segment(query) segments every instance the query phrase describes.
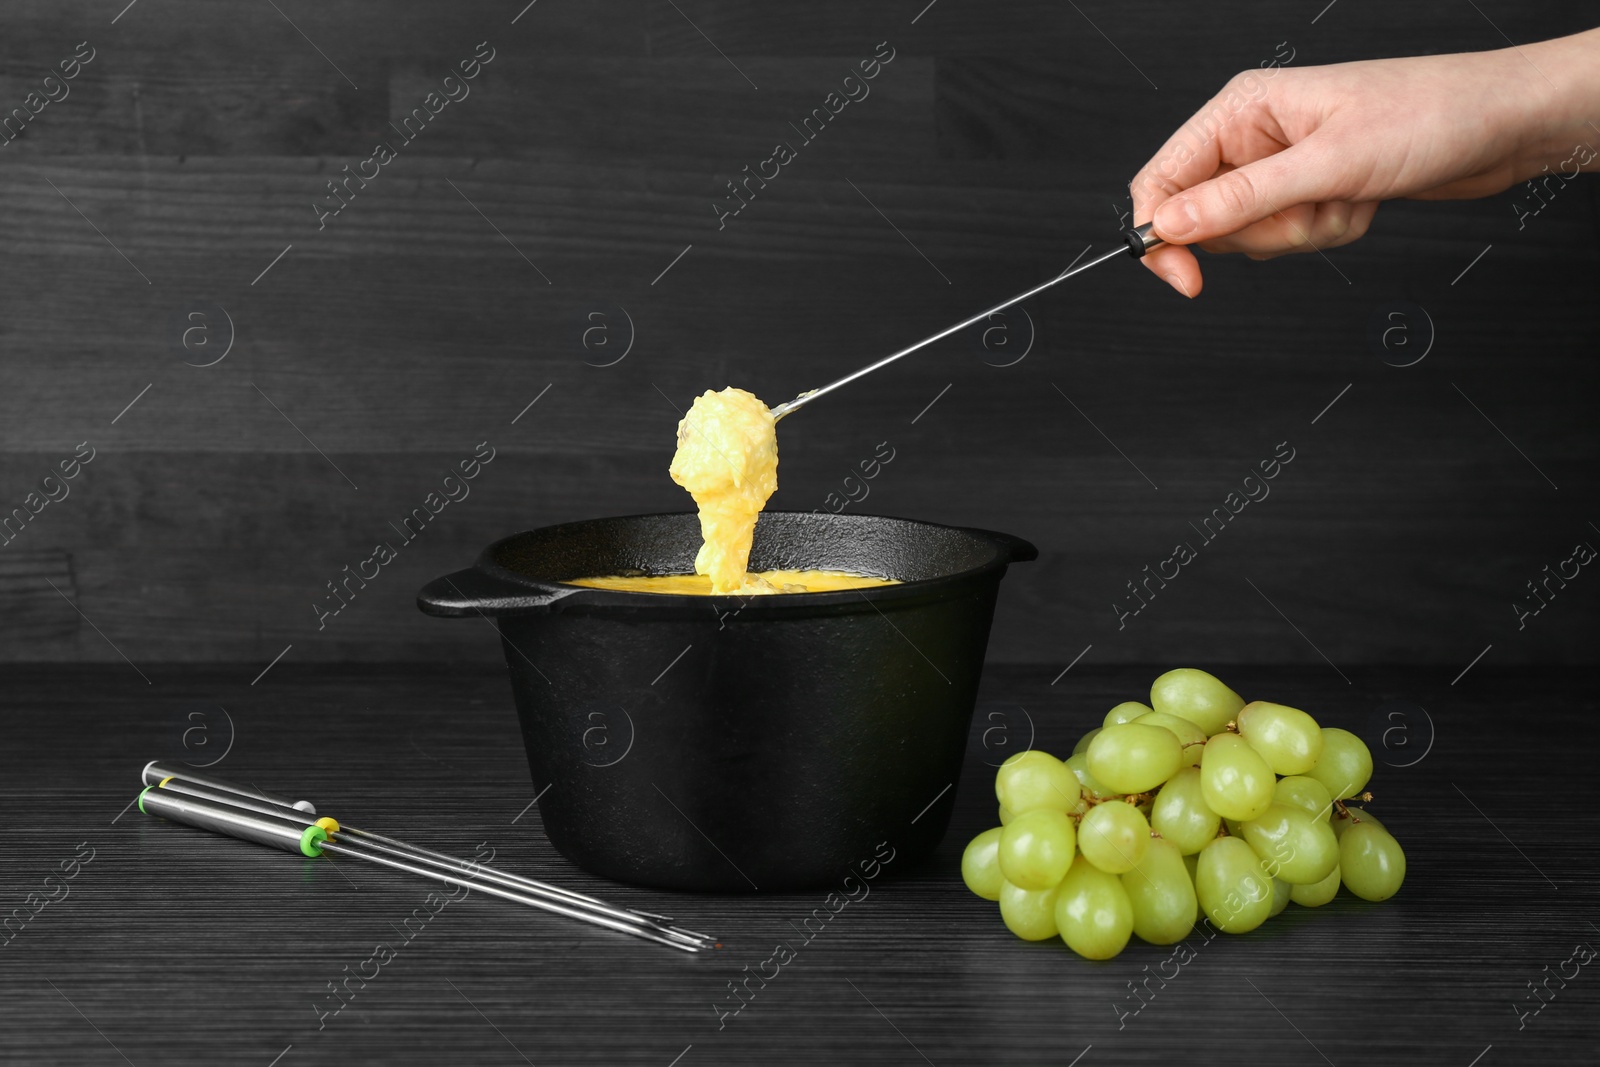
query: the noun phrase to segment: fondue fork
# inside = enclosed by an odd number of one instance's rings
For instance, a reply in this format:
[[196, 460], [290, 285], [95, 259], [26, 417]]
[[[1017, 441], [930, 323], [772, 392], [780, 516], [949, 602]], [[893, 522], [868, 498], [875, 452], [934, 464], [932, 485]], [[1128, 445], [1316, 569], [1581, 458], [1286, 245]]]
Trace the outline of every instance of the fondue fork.
[[715, 946], [715, 938], [675, 925], [669, 917], [613, 906], [594, 898], [558, 887], [340, 824], [335, 818], [308, 818], [307, 801], [293, 802], [216, 779], [165, 773], [170, 769], [153, 760], [145, 769], [144, 777], [161, 776], [139, 796], [140, 811], [244, 839], [316, 856], [309, 848], [330, 851], [451, 884], [462, 884], [499, 897], [611, 928], [692, 952]]
[[[260, 812], [276, 813], [274, 809], [290, 808], [294, 814], [307, 813], [315, 815], [315, 807], [307, 800], [294, 801], [220, 779], [196, 774], [184, 767], [152, 761], [142, 770], [142, 780], [149, 785], [162, 785], [190, 792], [205, 798], [220, 800]], [[578, 902], [603, 908], [612, 907], [596, 898], [518, 875], [486, 867], [472, 860], [453, 857], [342, 823], [342, 832], [394, 849], [398, 848], [420, 861], [486, 875], [526, 891], [554, 894]], [[671, 917], [636, 909], [616, 909], [684, 932], [711, 943], [715, 938], [676, 926]], [[266, 808], [254, 807], [264, 803]]]
[[776, 422], [804, 405], [922, 348], [984, 320], [989, 316], [1030, 298], [1073, 276], [1099, 265], [1125, 252], [1137, 259], [1163, 243], [1151, 230], [1151, 223], [1146, 224], [1122, 233], [1123, 244], [1079, 266], [1072, 266], [1055, 277], [1016, 295], [820, 388], [802, 393], [792, 400], [780, 404], [770, 409]]
[[469, 877], [463, 871], [461, 877], [369, 852], [361, 846], [341, 841], [321, 825], [311, 823], [302, 828], [288, 820], [155, 787], [147, 787], [137, 800], [141, 811], [177, 822], [315, 858], [329, 853], [383, 865], [451, 885], [474, 890], [611, 929], [683, 951], [697, 952], [706, 946], [686, 938], [668, 937], [642, 924], [625, 921], [600, 913], [529, 896]]

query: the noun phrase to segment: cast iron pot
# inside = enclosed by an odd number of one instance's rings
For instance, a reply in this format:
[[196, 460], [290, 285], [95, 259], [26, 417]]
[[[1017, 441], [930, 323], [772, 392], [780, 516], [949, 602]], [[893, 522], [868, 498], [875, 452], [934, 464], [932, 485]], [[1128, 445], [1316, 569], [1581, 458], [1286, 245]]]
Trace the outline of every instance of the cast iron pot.
[[545, 832], [560, 852], [590, 873], [654, 887], [709, 891], [781, 890], [836, 883], [855, 866], [890, 854], [901, 869], [939, 844], [952, 809], [1000, 580], [1009, 563], [1036, 559], [1035, 546], [1008, 535], [879, 516], [768, 512], [759, 517], [750, 569], [823, 568], [900, 579], [904, 584], [844, 592], [713, 598], [600, 590], [561, 584], [566, 579], [598, 575], [691, 573], [701, 534], [693, 513], [646, 515], [570, 523], [517, 534], [488, 546], [474, 566], [428, 583], [418, 605], [428, 615], [492, 617], [498, 624]]

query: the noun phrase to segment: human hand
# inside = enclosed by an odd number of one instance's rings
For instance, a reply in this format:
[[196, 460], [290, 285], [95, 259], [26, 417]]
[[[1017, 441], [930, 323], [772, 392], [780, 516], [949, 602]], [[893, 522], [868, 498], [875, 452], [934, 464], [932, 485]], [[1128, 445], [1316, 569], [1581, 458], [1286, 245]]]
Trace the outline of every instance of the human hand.
[[1431, 56], [1246, 72], [1233, 79], [1170, 138], [1130, 183], [1135, 221], [1153, 219], [1155, 233], [1167, 243], [1144, 256], [1144, 264], [1188, 297], [1201, 292], [1200, 264], [1186, 245], [1266, 259], [1289, 252], [1319, 251], [1353, 242], [1366, 232], [1381, 200], [1393, 198], [1439, 199], [1484, 197], [1561, 164], [1595, 170], [1600, 118], [1600, 29], [1567, 38], [1492, 52]]

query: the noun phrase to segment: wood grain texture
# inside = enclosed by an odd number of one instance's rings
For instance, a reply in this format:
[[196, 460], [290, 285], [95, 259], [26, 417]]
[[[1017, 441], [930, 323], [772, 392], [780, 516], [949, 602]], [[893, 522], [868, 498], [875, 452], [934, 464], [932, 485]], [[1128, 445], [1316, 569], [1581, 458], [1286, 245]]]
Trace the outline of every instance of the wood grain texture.
[[[222, 10], [194, 0], [114, 10], [33, 0], [13, 5], [0, 46], [0, 108], [16, 102], [84, 38], [97, 58], [3, 150], [0, 267], [7, 388], [0, 389], [0, 507], [12, 508], [84, 440], [101, 451], [74, 489], [1, 550], [72, 558], [80, 618], [66, 599], [6, 598], [5, 661], [267, 661], [291, 643], [295, 660], [497, 659], [492, 639], [414, 613], [414, 589], [505, 533], [567, 519], [685, 507], [664, 473], [676, 411], [702, 389], [738, 383], [773, 402], [819, 384], [1052, 274], [1118, 227], [1127, 176], [1228, 75], [1292, 46], [1296, 63], [1498, 46], [1580, 28], [1586, 15], [1575, 4], [1336, 6], [1317, 19], [1261, 2], [1180, 11], [1161, 4], [855, 5], [835, 0], [790, 12], [731, 2], [531, 6], [474, 0], [442, 9], [343, 2]], [[963, 335], [784, 422], [782, 508], [817, 508], [879, 440], [899, 450], [862, 509], [1010, 531], [1037, 542], [1043, 558], [1007, 581], [990, 652], [997, 661], [1136, 662], [1159, 658], [1349, 664], [1426, 661], [1451, 676], [1492, 642], [1491, 662], [1582, 662], [1597, 637], [1592, 582], [1579, 578], [1520, 631], [1511, 603], [1594, 529], [1596, 352], [1600, 211], [1592, 180], [1570, 186], [1519, 231], [1511, 193], [1472, 204], [1386, 204], [1370, 237], [1338, 252], [1261, 264], [1212, 257], [1205, 297], [1188, 305], [1126, 263], [1110, 264], [1029, 305], [1034, 344], [1015, 366]], [[309, 602], [481, 440], [503, 457], [358, 603], [319, 632]], [[1274, 488], [1125, 626], [1112, 605], [1283, 440], [1299, 455]], [[466, 99], [450, 104], [321, 230], [312, 204], [482, 40], [497, 50]], [[717, 223], [727, 188], [885, 39], [896, 58], [735, 217]], [[1368, 330], [1397, 299], [1424, 307], [1437, 338], [1426, 360], [1403, 370], [1382, 363]], [[225, 310], [234, 346], [220, 363], [178, 341], [197, 305]], [[584, 347], [598, 312], [613, 348]]]
[[[1507, 672], [1482, 664], [1455, 687], [1434, 671], [1356, 668], [1349, 688], [1308, 669], [1234, 668], [1219, 672], [1245, 694], [1283, 700], [1374, 739], [1373, 807], [1408, 850], [1408, 877], [1400, 895], [1380, 905], [1343, 896], [1320, 910], [1291, 909], [1249, 936], [1189, 939], [1194, 958], [1174, 971], [1170, 949], [1136, 943], [1114, 961], [1090, 965], [1056, 944], [1017, 942], [958, 879], [961, 846], [993, 821], [992, 765], [1023, 744], [1063, 752], [1116, 701], [1142, 696], [1158, 667], [1077, 668], [1052, 687], [1053, 664], [988, 671], [948, 837], [928, 862], [888, 873], [828, 925], [722, 1030], [712, 1006], [825, 898], [825, 893], [736, 896], [665, 894], [591, 879], [553, 852], [540, 830], [506, 681], [497, 671], [353, 667], [302, 668], [286, 662], [252, 689], [253, 664], [157, 669], [148, 688], [122, 666], [8, 669], [11, 819], [5, 831], [7, 913], [86, 841], [94, 859], [5, 944], [0, 993], [30, 1025], [0, 1028], [0, 1046], [10, 1063], [262, 1063], [538, 1063], [693, 1064], [802, 1063], [1068, 1064], [1139, 1064], [1173, 1056], [1206, 1062], [1244, 1044], [1269, 1062], [1467, 1063], [1493, 1045], [1481, 1063], [1580, 1062], [1595, 1042], [1600, 989], [1585, 968], [1519, 1029], [1515, 1006], [1531, 1010], [1527, 984], [1558, 970], [1579, 942], [1593, 945], [1600, 869], [1589, 762], [1600, 708], [1578, 672]], [[403, 928], [429, 889], [406, 875], [302, 860], [126, 811], [144, 761], [154, 757], [212, 763], [216, 774], [313, 799], [324, 813], [450, 851], [488, 842], [501, 866], [626, 905], [667, 912], [723, 939], [724, 950], [695, 959], [491, 900], [469, 899]], [[399, 947], [393, 960], [318, 1030], [328, 984], [361, 967], [380, 941]], [[1410, 701], [1405, 746], [1378, 744], [1389, 701]], [[1561, 782], [1564, 819], [1526, 801]], [[1165, 973], [1142, 1009], [1127, 985]]]
[[82, 617], [73, 611], [65, 610], [76, 596], [70, 555], [59, 550], [29, 551], [17, 549], [0, 554], [0, 594], [9, 608], [0, 620], [0, 630], [9, 639], [20, 639], [55, 644], [68, 642], [81, 626]]

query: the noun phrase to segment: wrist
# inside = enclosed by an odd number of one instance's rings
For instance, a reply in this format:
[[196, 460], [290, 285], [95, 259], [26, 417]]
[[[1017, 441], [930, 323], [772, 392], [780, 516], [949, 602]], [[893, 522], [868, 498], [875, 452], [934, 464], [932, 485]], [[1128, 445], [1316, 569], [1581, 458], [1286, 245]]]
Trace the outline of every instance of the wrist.
[[1529, 89], [1519, 153], [1520, 170], [1533, 175], [1547, 167], [1572, 173], [1600, 170], [1600, 28], [1572, 36], [1504, 50], [1503, 54], [1527, 74], [1518, 81]]

